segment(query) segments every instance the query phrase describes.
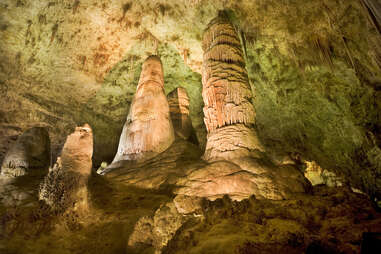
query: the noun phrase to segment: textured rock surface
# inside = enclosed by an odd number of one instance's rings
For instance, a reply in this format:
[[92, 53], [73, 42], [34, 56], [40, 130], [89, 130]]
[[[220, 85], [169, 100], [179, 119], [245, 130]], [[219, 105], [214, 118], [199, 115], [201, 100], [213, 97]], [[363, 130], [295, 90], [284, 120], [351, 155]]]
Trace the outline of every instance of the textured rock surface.
[[309, 190], [310, 186], [308, 182], [300, 172], [293, 165], [287, 165], [276, 167], [263, 160], [247, 157], [243, 157], [236, 160], [230, 161], [218, 161], [199, 168], [187, 171], [187, 176], [181, 179], [177, 183], [179, 189], [175, 190], [176, 193], [189, 196], [204, 197], [213, 200], [227, 195], [235, 200], [242, 200], [254, 194], [258, 199], [273, 199], [278, 200], [292, 197], [296, 193], [303, 193]]
[[51, 162], [50, 141], [49, 135], [46, 128], [40, 127], [34, 127], [24, 132], [10, 148], [6, 154], [1, 167], [1, 175], [14, 176], [12, 177], [28, 174], [40, 173], [41, 174], [46, 173], [49, 167]]
[[194, 136], [192, 124], [189, 114], [189, 98], [186, 89], [182, 87], [179, 87], [172, 91], [167, 95], [170, 113], [171, 118], [174, 129], [177, 136], [183, 139], [188, 140], [193, 133]]
[[217, 17], [210, 22], [203, 36], [203, 49], [204, 53], [202, 77], [203, 81], [204, 118], [205, 124], [208, 132], [207, 143], [204, 157], [206, 160], [229, 159], [251, 155], [252, 151], [263, 150], [259, 142], [253, 127], [255, 120], [255, 113], [254, 108], [251, 102], [252, 98], [252, 94], [245, 66], [244, 56], [239, 38], [233, 26], [230, 22], [227, 17]]
[[[187, 0], [171, 1], [129, 1], [123, 2], [104, 0], [57, 1], [3, 0], [0, 5], [2, 16], [0, 22], [0, 96], [0, 160], [14, 141], [14, 137], [32, 126], [47, 126], [51, 137], [53, 155], [57, 154], [67, 136], [77, 125], [87, 121], [94, 129], [94, 158], [96, 167], [103, 161], [111, 162], [116, 152], [120, 133], [138, 82], [141, 64], [148, 55], [159, 54], [165, 68], [166, 94], [179, 86], [186, 87], [190, 100], [190, 116], [201, 145], [205, 142], [205, 129], [203, 123], [200, 75], [202, 67], [202, 32], [213, 17], [225, 10], [238, 33], [242, 45], [250, 83], [255, 99], [257, 132], [266, 150], [286, 154], [299, 154], [302, 160], [315, 161], [324, 168], [344, 176], [354, 185], [371, 195], [380, 195], [379, 166], [381, 94], [380, 58], [381, 54], [379, 24], [377, 8], [365, 8], [359, 0], [337, 1], [324, 0], [266, 1], [216, 1], [212, 0], [192, 1]], [[368, 7], [377, 0], [367, 0]]]
[[87, 123], [82, 127], [76, 127], [75, 132], [68, 136], [62, 151], [61, 157], [58, 157], [56, 163], [45, 178], [41, 184], [39, 194], [39, 198], [44, 201], [55, 210], [62, 211], [70, 207], [77, 208], [86, 209], [88, 205], [87, 195], [88, 195], [87, 189], [88, 179], [91, 173], [92, 166], [93, 142], [93, 137], [91, 128]]
[[128, 241], [128, 245], [133, 247], [139, 244], [143, 244], [150, 245], [154, 247], [156, 251], [155, 253], [161, 253], [161, 249], [166, 246], [173, 237], [178, 229], [186, 222], [187, 218], [178, 212], [173, 202], [171, 202], [161, 206], [158, 210], [156, 210], [154, 215], [149, 217], [143, 217], [139, 219], [134, 228], [134, 230], [130, 237]]
[[363, 199], [363, 195], [354, 193], [344, 188], [315, 187], [312, 195], [296, 195], [292, 200], [276, 201], [251, 199], [240, 202], [235, 202], [226, 197], [212, 202], [203, 202], [201, 215], [204, 219], [200, 221], [195, 217], [193, 222], [186, 223], [177, 232], [175, 236], [162, 253], [273, 253], [277, 251], [284, 253], [359, 253], [363, 230], [375, 232], [379, 230], [381, 221], [378, 213], [375, 212], [368, 201]]
[[170, 117], [168, 102], [164, 92], [164, 77], [162, 64], [159, 57], [155, 56], [151, 56], [145, 60], [143, 64], [138, 86], [130, 108], [130, 110], [120, 138], [118, 150], [113, 162], [114, 163], [125, 160], [147, 160], [159, 154], [167, 149], [173, 142], [175, 138], [172, 123]]

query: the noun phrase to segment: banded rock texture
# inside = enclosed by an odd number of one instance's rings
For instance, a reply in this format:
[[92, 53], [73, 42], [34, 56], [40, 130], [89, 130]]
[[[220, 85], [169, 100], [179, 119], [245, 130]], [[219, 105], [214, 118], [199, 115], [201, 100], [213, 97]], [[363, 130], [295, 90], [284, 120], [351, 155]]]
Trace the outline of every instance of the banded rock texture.
[[48, 132], [45, 127], [33, 127], [24, 132], [11, 147], [6, 154], [3, 161], [1, 168], [1, 174], [7, 176], [15, 177], [31, 173], [43, 173], [47, 172], [51, 162], [50, 140]]
[[162, 64], [160, 58], [156, 56], [152, 56], [147, 58], [143, 64], [139, 82], [135, 95], [133, 99], [127, 119], [122, 132], [117, 153], [112, 163], [125, 160], [145, 160], [151, 158], [164, 151], [172, 144], [175, 138], [172, 124], [170, 119], [168, 102], [164, 92], [164, 80]]
[[191, 120], [189, 116], [189, 98], [186, 89], [182, 87], [178, 87], [167, 95], [169, 106], [170, 114], [175, 133], [179, 137], [186, 140], [191, 136], [193, 129]]
[[59, 211], [63, 211], [73, 205], [76, 207], [87, 208], [87, 187], [88, 179], [91, 173], [92, 166], [93, 144], [93, 136], [91, 127], [86, 123], [84, 126], [76, 128], [74, 132], [70, 135], [67, 138], [60, 157], [57, 158], [57, 162], [49, 172], [40, 186], [40, 192], [39, 194], [40, 200], [43, 200], [54, 209]]
[[220, 17], [218, 17], [211, 21], [208, 27], [204, 33], [202, 46], [204, 53], [203, 68], [202, 73], [204, 109], [204, 120], [208, 133], [208, 139], [204, 158], [208, 160], [214, 160], [220, 158], [228, 159], [250, 155], [255, 150], [262, 150], [256, 134], [252, 127], [255, 122], [255, 110], [251, 103], [252, 93], [249, 83], [240, 41], [233, 26], [228, 21]]

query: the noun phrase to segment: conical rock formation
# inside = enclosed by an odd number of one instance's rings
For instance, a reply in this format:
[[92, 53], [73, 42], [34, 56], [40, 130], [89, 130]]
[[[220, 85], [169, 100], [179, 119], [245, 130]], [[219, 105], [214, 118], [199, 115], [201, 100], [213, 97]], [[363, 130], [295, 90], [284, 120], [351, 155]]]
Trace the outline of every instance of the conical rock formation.
[[182, 87], [178, 87], [171, 92], [167, 95], [169, 106], [170, 114], [174, 129], [176, 136], [186, 140], [191, 136], [193, 129], [191, 120], [189, 114], [189, 98], [186, 89]]
[[159, 57], [152, 56], [147, 58], [143, 64], [139, 82], [135, 95], [133, 99], [127, 119], [122, 132], [117, 153], [112, 163], [125, 160], [146, 160], [166, 150], [173, 142], [175, 138], [172, 124], [170, 119], [168, 102], [164, 92], [164, 80], [162, 64]]

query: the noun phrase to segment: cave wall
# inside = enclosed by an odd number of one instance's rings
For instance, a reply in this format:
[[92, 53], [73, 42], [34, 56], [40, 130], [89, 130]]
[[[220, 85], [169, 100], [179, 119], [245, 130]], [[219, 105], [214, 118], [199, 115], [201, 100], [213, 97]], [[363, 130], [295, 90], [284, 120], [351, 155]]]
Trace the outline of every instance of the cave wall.
[[119, 137], [136, 87], [142, 62], [149, 55], [158, 53], [163, 63], [167, 94], [179, 85], [186, 88], [190, 98], [190, 115], [200, 143], [204, 146], [206, 133], [203, 123], [200, 73], [202, 62], [201, 35], [209, 21], [223, 9], [237, 30], [242, 44], [256, 112], [256, 130], [267, 151], [275, 158], [287, 155], [296, 160], [316, 161], [320, 166], [345, 176], [348, 181], [372, 195], [381, 196], [381, 150], [381, 73], [379, 24], [375, 18], [378, 9], [365, 8], [372, 0], [303, 0], [231, 1], [191, 0], [169, 1], [54, 0], [46, 1], [20, 0], [5, 0], [0, 3], [0, 142], [0, 161], [9, 146], [22, 131], [35, 125], [48, 127], [55, 155], [59, 152], [67, 135], [78, 125], [87, 122], [92, 126], [94, 135], [94, 166], [103, 161], [110, 161], [115, 154]]

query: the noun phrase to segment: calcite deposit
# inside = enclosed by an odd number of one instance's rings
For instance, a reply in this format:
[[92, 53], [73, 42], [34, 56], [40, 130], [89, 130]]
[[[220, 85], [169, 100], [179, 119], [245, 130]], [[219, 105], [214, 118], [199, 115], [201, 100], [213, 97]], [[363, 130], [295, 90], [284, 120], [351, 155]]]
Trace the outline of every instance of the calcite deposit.
[[192, 134], [193, 130], [192, 123], [189, 114], [189, 98], [186, 89], [182, 87], [178, 87], [167, 95], [169, 106], [170, 114], [172, 122], [176, 136], [186, 140], [189, 139]]
[[167, 149], [174, 142], [174, 133], [172, 123], [170, 118], [168, 102], [164, 92], [164, 81], [162, 64], [159, 57], [152, 56], [147, 58], [143, 64], [138, 85], [130, 109], [129, 113], [120, 138], [118, 150], [113, 162], [114, 163], [125, 160], [145, 160], [151, 158]]
[[10, 148], [6, 154], [1, 166], [1, 175], [14, 176], [12, 177], [28, 174], [33, 174], [37, 173], [41, 174], [46, 173], [49, 166], [51, 162], [50, 141], [49, 134], [46, 128], [42, 127], [34, 127], [25, 131]]
[[87, 209], [88, 204], [87, 199], [88, 192], [87, 189], [88, 180], [91, 173], [92, 166], [93, 144], [93, 136], [91, 127], [87, 124], [83, 125], [85, 126], [77, 127], [73, 133], [67, 137], [66, 141], [61, 154], [54, 166], [50, 169], [48, 174], [40, 185], [39, 198], [44, 201], [55, 210], [60, 211], [70, 208], [83, 209]]
[[256, 151], [261, 151], [262, 149], [255, 132], [253, 128], [255, 121], [255, 111], [251, 101], [253, 96], [249, 83], [245, 63], [244, 56], [239, 38], [233, 26], [226, 17], [219, 17], [212, 20], [204, 33], [202, 46], [204, 53], [202, 76], [203, 88], [203, 92], [205, 123], [208, 133], [206, 149], [204, 157], [206, 160], [229, 159], [251, 155]]

